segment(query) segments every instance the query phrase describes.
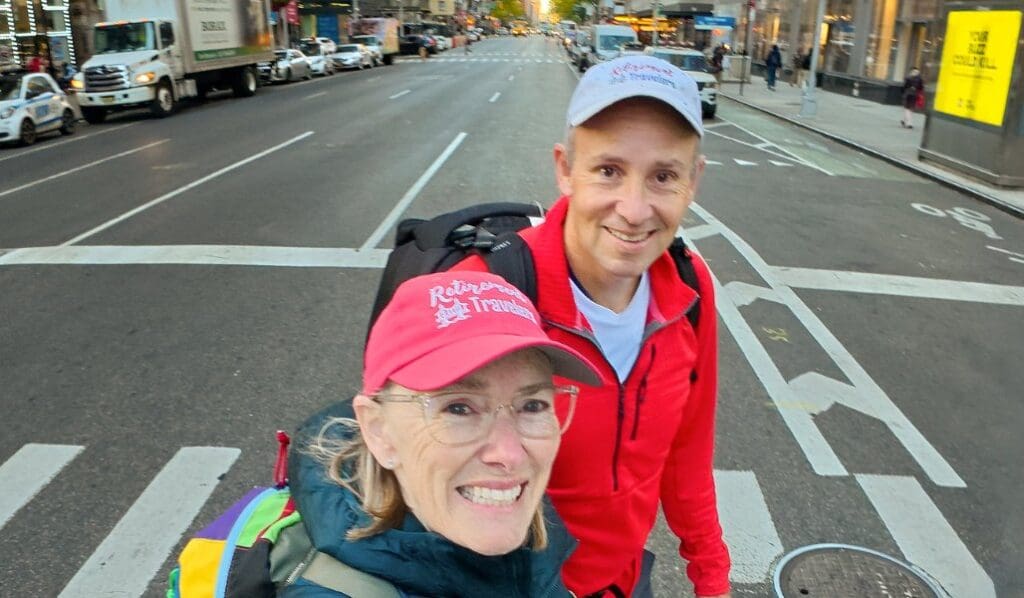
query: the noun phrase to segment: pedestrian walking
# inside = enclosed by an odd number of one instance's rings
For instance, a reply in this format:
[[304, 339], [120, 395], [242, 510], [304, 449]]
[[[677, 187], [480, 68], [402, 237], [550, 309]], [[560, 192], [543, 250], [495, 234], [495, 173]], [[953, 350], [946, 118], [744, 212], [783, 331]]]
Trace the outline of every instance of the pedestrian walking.
[[429, 50], [430, 41], [428, 35], [421, 35], [420, 39], [419, 48], [419, 55], [422, 61], [426, 61], [428, 56]]
[[924, 108], [924, 84], [919, 69], [915, 67], [911, 69], [904, 81], [902, 94], [904, 111], [901, 123], [901, 127], [911, 129], [913, 128], [912, 121], [912, 110]]
[[792, 71], [789, 82], [790, 86], [799, 86], [801, 83], [801, 77], [800, 73], [803, 65], [803, 49], [798, 48], [791, 58], [791, 65]]
[[806, 53], [802, 55], [802, 57], [797, 85], [802, 87], [807, 84], [811, 64], [812, 50], [809, 48]]
[[782, 59], [780, 50], [778, 46], [773, 44], [772, 48], [766, 60], [767, 86], [769, 90], [775, 91], [777, 72], [782, 65]]
[[722, 80], [722, 73], [724, 69], [724, 63], [725, 51], [724, 44], [720, 44], [714, 48], [711, 59], [712, 73], [715, 76], [718, 87], [720, 88]]
[[465, 46], [464, 50], [465, 54], [469, 54], [472, 52], [471, 47], [472, 42], [471, 37], [467, 34], [465, 37]]

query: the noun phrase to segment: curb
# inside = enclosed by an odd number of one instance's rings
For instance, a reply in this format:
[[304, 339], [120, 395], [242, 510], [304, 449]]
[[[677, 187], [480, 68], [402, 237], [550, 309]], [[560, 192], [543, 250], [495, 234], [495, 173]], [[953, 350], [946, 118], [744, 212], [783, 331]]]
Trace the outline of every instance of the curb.
[[1014, 205], [996, 197], [947, 177], [939, 173], [925, 169], [916, 164], [890, 155], [878, 150], [841, 136], [808, 124], [792, 117], [785, 116], [747, 101], [726, 94], [719, 91], [719, 96], [787, 122], [887, 162], [902, 169], [910, 171], [979, 200], [998, 209], [1018, 218], [1024, 219], [1024, 208]]

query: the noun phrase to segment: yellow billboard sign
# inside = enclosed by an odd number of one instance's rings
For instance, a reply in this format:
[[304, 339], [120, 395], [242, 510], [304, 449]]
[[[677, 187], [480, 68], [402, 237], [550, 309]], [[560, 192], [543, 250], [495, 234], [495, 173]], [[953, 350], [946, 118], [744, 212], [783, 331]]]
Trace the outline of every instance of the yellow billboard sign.
[[995, 126], [1002, 126], [1020, 32], [1022, 11], [954, 11], [949, 13], [934, 104], [937, 111]]

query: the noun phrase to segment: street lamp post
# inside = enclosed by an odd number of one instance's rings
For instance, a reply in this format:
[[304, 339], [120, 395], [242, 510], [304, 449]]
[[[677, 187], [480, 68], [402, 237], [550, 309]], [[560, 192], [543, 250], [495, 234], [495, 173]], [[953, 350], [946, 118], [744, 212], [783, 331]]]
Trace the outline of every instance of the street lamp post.
[[824, 18], [825, 0], [818, 0], [817, 10], [814, 29], [812, 32], [812, 48], [808, 78], [805, 84], [802, 94], [802, 101], [800, 113], [800, 117], [812, 117], [816, 115], [817, 109], [816, 97], [817, 67], [820, 51], [820, 35], [822, 24]]

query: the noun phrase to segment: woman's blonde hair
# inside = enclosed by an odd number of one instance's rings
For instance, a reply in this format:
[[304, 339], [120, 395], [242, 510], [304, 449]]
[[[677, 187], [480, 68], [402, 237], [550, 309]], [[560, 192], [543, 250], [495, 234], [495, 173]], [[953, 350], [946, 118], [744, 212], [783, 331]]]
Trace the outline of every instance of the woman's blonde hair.
[[[346, 535], [347, 540], [359, 540], [399, 527], [408, 511], [398, 480], [393, 471], [383, 467], [375, 458], [364, 441], [357, 420], [350, 418], [333, 418], [325, 423], [317, 436], [307, 448], [307, 452], [325, 464], [329, 478], [349, 491], [358, 498], [363, 509], [371, 518], [371, 523], [363, 527], [351, 528]], [[536, 509], [529, 529], [530, 547], [538, 551], [545, 549], [549, 541], [541, 503]], [[344, 428], [341, 434], [326, 435], [330, 428], [337, 425]]]

